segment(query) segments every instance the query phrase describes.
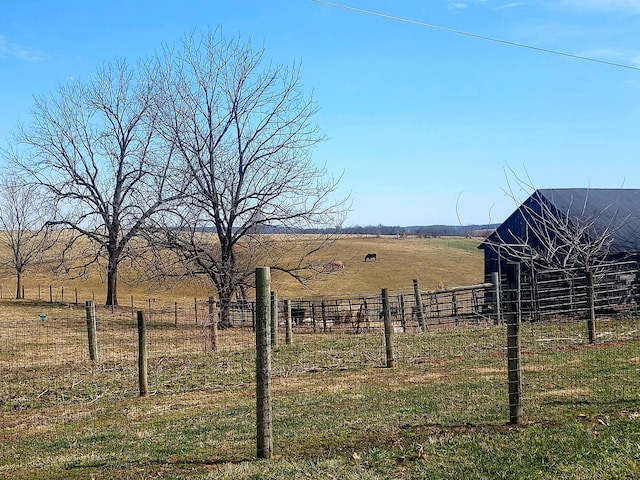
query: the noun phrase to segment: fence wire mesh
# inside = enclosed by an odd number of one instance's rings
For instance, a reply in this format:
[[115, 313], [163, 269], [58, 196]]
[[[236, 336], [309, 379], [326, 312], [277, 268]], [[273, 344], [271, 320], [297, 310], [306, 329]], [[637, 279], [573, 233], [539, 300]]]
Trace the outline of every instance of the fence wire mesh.
[[[255, 303], [229, 302], [230, 328], [217, 330], [216, 351], [210, 349], [211, 301], [194, 299], [180, 304], [146, 300], [150, 398], [138, 399], [136, 308], [97, 308], [98, 359], [89, 360], [86, 312], [82, 305], [23, 304], [17, 317], [0, 320], [0, 416], [2, 456], [8, 466], [25, 461], [23, 448], [33, 436], [66, 447], [71, 458], [84, 458], [90, 448], [77, 438], [95, 437], [102, 428], [120, 428], [121, 441], [171, 449], [177, 435], [202, 435], [202, 451], [215, 448], [218, 456], [226, 461], [253, 456], [255, 397]], [[468, 287], [390, 295], [388, 312], [392, 323], [395, 368], [385, 368], [384, 312], [381, 295], [368, 295], [289, 299], [291, 330], [288, 337], [285, 301], [278, 300], [278, 344], [272, 347], [275, 438], [290, 454], [315, 455], [339, 443], [345, 450], [394, 441], [400, 431], [482, 424], [503, 424], [509, 420], [506, 328], [502, 314], [507, 308], [504, 289], [500, 294], [491, 283]], [[574, 284], [571, 307], [540, 308], [557, 285], [538, 281], [539, 292], [527, 298], [525, 281], [520, 305], [535, 297], [538, 315], [521, 311], [520, 339], [524, 418], [538, 419], [554, 409], [606, 422], [615, 413], [635, 415], [640, 389], [640, 330], [633, 302], [620, 302], [630, 291], [616, 296], [604, 287], [596, 288], [597, 305], [596, 342], [589, 345], [586, 327], [585, 286]]]

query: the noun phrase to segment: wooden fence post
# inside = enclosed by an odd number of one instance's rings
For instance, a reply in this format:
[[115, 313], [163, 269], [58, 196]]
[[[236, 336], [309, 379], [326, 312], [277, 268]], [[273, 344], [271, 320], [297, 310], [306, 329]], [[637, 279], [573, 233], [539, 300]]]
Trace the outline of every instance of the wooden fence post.
[[506, 314], [507, 326], [507, 339], [508, 381], [510, 424], [521, 424], [523, 415], [523, 409], [521, 401], [521, 367], [520, 363], [521, 357], [520, 351], [519, 332], [521, 316], [520, 299], [520, 264], [508, 264], [506, 269], [507, 273], [507, 310]]
[[174, 301], [174, 324], [177, 328], [178, 324], [178, 302], [176, 301]]
[[421, 292], [418, 280], [414, 278], [413, 282], [415, 301], [415, 305], [417, 310], [417, 314], [420, 332], [425, 332], [425, 325], [424, 312], [422, 300]]
[[92, 300], [86, 302], [86, 315], [88, 338], [89, 352], [89, 356], [91, 361], [96, 361], [98, 356], [97, 349], [96, 321], [95, 302]]
[[273, 450], [271, 404], [271, 350], [270, 346], [271, 336], [270, 329], [271, 325], [270, 288], [270, 269], [266, 267], [258, 267], [255, 272], [256, 278], [256, 403], [257, 458], [271, 458]]
[[217, 327], [218, 323], [218, 313], [216, 309], [215, 300], [213, 297], [208, 297], [208, 324], [205, 326], [206, 330], [206, 336], [205, 351], [208, 346], [211, 351], [216, 351], [218, 342], [218, 331]]
[[392, 338], [393, 334], [393, 327], [390, 313], [389, 300], [387, 289], [383, 287], [382, 292], [382, 301], [384, 325], [386, 352], [386, 364], [387, 368], [395, 368], [395, 358]]
[[591, 345], [595, 342], [595, 324], [596, 320], [595, 309], [595, 291], [593, 279], [593, 271], [586, 271], [587, 292], [588, 310], [587, 326], [588, 340]]
[[194, 308], [195, 320], [195, 324], [198, 324], [198, 313], [197, 302], [197, 298], [194, 298]]
[[312, 317], [313, 334], [317, 333], [316, 330], [316, 305], [317, 304], [313, 303], [311, 305]]
[[326, 305], [324, 299], [321, 302], [321, 312], [323, 324], [323, 332], [327, 333], [327, 324], [326, 309]]
[[498, 272], [492, 272], [491, 277], [491, 282], [493, 285], [493, 303], [495, 315], [495, 319], [494, 322], [496, 326], [502, 323], [501, 301], [500, 284], [500, 278]]
[[139, 396], [142, 397], [146, 397], [148, 393], [148, 370], [147, 366], [148, 362], [147, 360], [148, 356], [146, 334], [146, 324], [144, 311], [138, 310], [137, 313], [138, 335], [138, 356]]
[[292, 320], [290, 300], [285, 298], [284, 303], [284, 312], [286, 328], [285, 333], [285, 343], [288, 345], [292, 344]]
[[252, 302], [251, 305], [251, 310], [252, 324], [252, 328], [255, 333], [256, 327], [256, 306], [255, 302]]
[[277, 292], [272, 291], [270, 293], [271, 307], [270, 305], [271, 315], [271, 347], [274, 348], [278, 347], [279, 340], [278, 337], [278, 313]]

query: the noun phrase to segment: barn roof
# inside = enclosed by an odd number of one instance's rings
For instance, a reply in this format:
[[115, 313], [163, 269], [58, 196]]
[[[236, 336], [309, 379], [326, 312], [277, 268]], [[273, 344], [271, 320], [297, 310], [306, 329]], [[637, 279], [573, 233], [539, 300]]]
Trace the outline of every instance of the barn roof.
[[[597, 234], [602, 234], [608, 230], [612, 232], [612, 242], [609, 253], [615, 254], [619, 253], [640, 252], [640, 189], [635, 189], [562, 188], [564, 189], [538, 189], [522, 205], [530, 205], [536, 202], [544, 202], [562, 214], [568, 215], [572, 219], [576, 220], [585, 219], [593, 219], [593, 228]], [[484, 248], [503, 239], [511, 237], [509, 231], [518, 230], [518, 226], [523, 223], [522, 217], [527, 210], [521, 205], [495, 232], [486, 239], [480, 247]]]

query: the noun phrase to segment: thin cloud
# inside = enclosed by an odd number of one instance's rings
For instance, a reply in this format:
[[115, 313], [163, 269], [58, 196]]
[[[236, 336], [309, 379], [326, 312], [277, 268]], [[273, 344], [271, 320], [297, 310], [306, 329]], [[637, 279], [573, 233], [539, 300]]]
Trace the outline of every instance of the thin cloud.
[[9, 41], [2, 35], [0, 35], [0, 58], [9, 58], [11, 57], [31, 61], [43, 60], [43, 55], [41, 51], [24, 47], [15, 43]]
[[490, 2], [487, 0], [468, 0], [464, 1], [449, 1], [448, 8], [454, 10], [461, 10], [466, 9], [475, 5], [483, 5], [496, 10], [512, 8], [525, 5], [527, 4], [524, 2], [514, 2], [504, 3], [496, 5], [491, 5], [495, 2]]
[[595, 58], [622, 63], [633, 66], [640, 66], [640, 52], [622, 48], [623, 49], [609, 48], [600, 48], [598, 49], [591, 49], [587, 51], [581, 52], [581, 55], [586, 56], [591, 58]]
[[502, 5], [496, 6], [495, 9], [497, 10], [513, 8], [525, 5], [525, 3], [523, 2], [513, 2]]
[[640, 14], [640, 0], [562, 0], [561, 4], [578, 10], [587, 11], [602, 11], [632, 13], [636, 13]]

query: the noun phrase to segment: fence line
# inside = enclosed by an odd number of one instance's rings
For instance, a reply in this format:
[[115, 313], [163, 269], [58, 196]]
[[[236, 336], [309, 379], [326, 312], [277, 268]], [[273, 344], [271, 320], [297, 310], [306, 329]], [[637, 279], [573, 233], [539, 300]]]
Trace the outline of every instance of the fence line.
[[[572, 395], [585, 398], [595, 389], [610, 388], [613, 401], [623, 402], [638, 391], [638, 379], [623, 377], [627, 381], [612, 384], [600, 378], [598, 386], [585, 381], [576, 390], [560, 371], [545, 370], [544, 355], [562, 355], [568, 368], [603, 362], [603, 349], [584, 350], [590, 341], [585, 318], [587, 289], [576, 277], [571, 285], [564, 280], [537, 278], [537, 290], [527, 297], [532, 285], [499, 289], [495, 282], [451, 289], [422, 291], [414, 281], [414, 293], [323, 297], [278, 301], [276, 329], [286, 329], [285, 342], [273, 349], [273, 389], [278, 401], [312, 409], [315, 396], [352, 408], [366, 404], [366, 409], [385, 408], [392, 403], [403, 419], [411, 409], [394, 400], [394, 388], [412, 388], [420, 395], [421, 415], [433, 423], [458, 424], [502, 421], [507, 404], [512, 408], [510, 420], [535, 415], [536, 404]], [[84, 307], [71, 305], [46, 308], [42, 304], [24, 307], [31, 312], [27, 319], [0, 321], [0, 421], [3, 446], [13, 436], [21, 435], [34, 413], [62, 407], [65, 416], [48, 415], [39, 428], [54, 429], [62, 423], [76, 421], [80, 410], [99, 403], [129, 401], [141, 394], [139, 324], [126, 306], [115, 309], [96, 307], [95, 317], [96, 359], [91, 361], [91, 340], [87, 342], [90, 323]], [[223, 398], [223, 408], [235, 409], [239, 398], [250, 397], [254, 387], [256, 353], [255, 326], [256, 310], [255, 302], [232, 302], [232, 328], [220, 329], [213, 340], [211, 327], [218, 324], [214, 302], [209, 299], [166, 303], [148, 299], [145, 325], [147, 370], [146, 393], [151, 397], [210, 394]], [[596, 344], [616, 346], [614, 360], [631, 373], [636, 366], [640, 336], [637, 318], [608, 318], [608, 314], [633, 312], [636, 299], [622, 303], [630, 293], [619, 285], [620, 276], [601, 274], [594, 290], [598, 324], [593, 333]], [[524, 309], [518, 332], [510, 329], [514, 302], [505, 300], [521, 293], [523, 305], [539, 305], [536, 315]], [[492, 396], [494, 391], [514, 393], [500, 406]], [[458, 384], [463, 386], [455, 396], [437, 393]], [[502, 323], [500, 302], [507, 311], [507, 327]], [[332, 422], [316, 410], [319, 422]], [[519, 379], [523, 371], [527, 381], [523, 390]], [[553, 298], [563, 305], [546, 308]], [[624, 271], [623, 281], [628, 281], [632, 272]], [[563, 281], [567, 291], [558, 290]], [[521, 359], [511, 352], [523, 352]], [[382, 372], [385, 365], [394, 372]]]

